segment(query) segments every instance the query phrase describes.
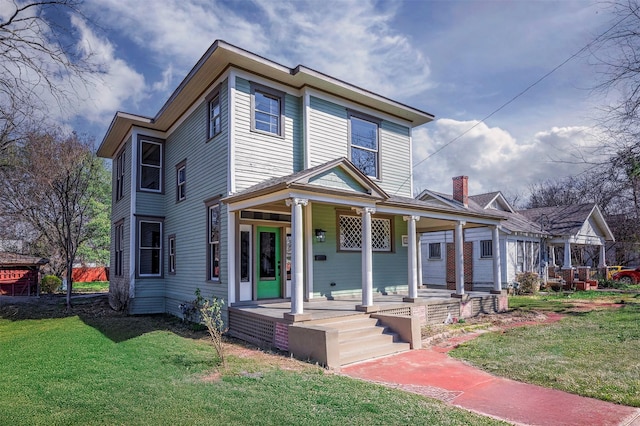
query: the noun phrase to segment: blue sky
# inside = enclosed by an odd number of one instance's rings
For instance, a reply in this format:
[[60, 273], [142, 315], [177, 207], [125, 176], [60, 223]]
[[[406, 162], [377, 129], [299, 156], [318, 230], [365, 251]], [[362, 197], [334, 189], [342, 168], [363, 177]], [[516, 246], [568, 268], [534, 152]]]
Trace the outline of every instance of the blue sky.
[[581, 54], [499, 112], [438, 153], [430, 155], [468, 129], [589, 43], [611, 25], [612, 19], [602, 5], [591, 1], [332, 1], [303, 1], [137, 0], [86, 0], [82, 8], [90, 22], [73, 18], [80, 46], [89, 46], [104, 73], [60, 118], [101, 140], [116, 110], [153, 116], [214, 39], [221, 39], [290, 67], [304, 65], [434, 114], [437, 120], [414, 130], [414, 181], [416, 191], [427, 188], [450, 193], [452, 176], [468, 175], [472, 194], [497, 190], [524, 195], [529, 184], [585, 171], [586, 166], [573, 163], [594, 144], [599, 131], [594, 125], [600, 98], [589, 90], [596, 84], [596, 73], [587, 54]]

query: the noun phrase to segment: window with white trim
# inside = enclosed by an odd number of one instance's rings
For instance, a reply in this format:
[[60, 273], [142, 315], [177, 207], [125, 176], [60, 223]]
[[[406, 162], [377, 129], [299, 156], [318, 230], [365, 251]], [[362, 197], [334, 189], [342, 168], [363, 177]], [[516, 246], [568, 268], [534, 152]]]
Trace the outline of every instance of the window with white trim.
[[480, 257], [483, 258], [491, 258], [493, 255], [493, 241], [491, 240], [481, 240], [480, 243]]
[[114, 276], [123, 276], [124, 245], [124, 219], [115, 224], [114, 229], [115, 230], [114, 234]]
[[118, 202], [124, 195], [124, 187], [125, 165], [125, 150], [123, 149], [121, 153], [116, 157], [115, 162], [115, 174], [116, 178], [115, 189], [115, 198]]
[[139, 188], [141, 191], [156, 192], [162, 192], [162, 188], [163, 152], [163, 143], [158, 141], [144, 139], [140, 139], [139, 144]]
[[[341, 251], [360, 251], [362, 247], [362, 218], [359, 216], [340, 214], [338, 218], [339, 228], [338, 249]], [[392, 252], [392, 226], [390, 218], [385, 218], [373, 217], [371, 221], [372, 245], [372, 250], [379, 252]]]
[[356, 167], [366, 175], [375, 178], [379, 178], [379, 128], [380, 122], [374, 119], [360, 114], [350, 113], [349, 117], [350, 145], [350, 160]]
[[212, 138], [221, 132], [221, 113], [220, 98], [219, 93], [216, 93], [213, 98], [208, 101], [208, 138]]
[[183, 201], [186, 197], [186, 160], [179, 163], [176, 167], [176, 201]]
[[160, 277], [162, 273], [162, 221], [147, 219], [140, 219], [138, 222], [138, 266], [137, 270], [140, 277]]
[[221, 223], [220, 212], [220, 206], [219, 202], [207, 206], [207, 211], [208, 223], [207, 227], [208, 235], [207, 239], [208, 249], [207, 257], [208, 267], [208, 274], [207, 279], [211, 281], [220, 281], [220, 227]]
[[429, 253], [429, 259], [441, 259], [441, 244], [439, 243], [429, 243], [428, 247]]
[[282, 137], [284, 136], [283, 129], [284, 93], [270, 88], [254, 84], [251, 85], [251, 111], [252, 117], [251, 130], [275, 135]]
[[176, 274], [176, 239], [175, 235], [170, 235], [168, 238], [168, 270], [169, 274]]

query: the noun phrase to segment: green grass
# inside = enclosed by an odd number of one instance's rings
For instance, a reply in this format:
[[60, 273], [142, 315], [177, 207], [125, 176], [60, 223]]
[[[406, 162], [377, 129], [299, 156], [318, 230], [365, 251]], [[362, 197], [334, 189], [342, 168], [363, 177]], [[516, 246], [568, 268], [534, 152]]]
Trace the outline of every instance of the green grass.
[[552, 292], [544, 294], [517, 296], [509, 296], [509, 308], [512, 309], [563, 312], [574, 306], [575, 302], [586, 301], [601, 300], [609, 303], [628, 302], [638, 301], [638, 294], [603, 291], [582, 291], [578, 292], [565, 293], [561, 292], [556, 293]]
[[109, 288], [109, 281], [98, 281], [94, 282], [73, 282], [73, 292], [83, 293], [104, 292], [108, 292]]
[[[640, 407], [640, 317], [640, 303], [627, 303], [621, 308], [570, 314], [559, 322], [550, 325], [530, 326], [508, 329], [500, 333], [488, 333], [455, 349], [450, 355], [466, 360], [479, 367], [500, 376], [622, 404]], [[526, 302], [522, 297], [514, 297], [513, 305], [531, 309], [540, 305], [555, 311], [564, 300], [538, 296]], [[619, 293], [616, 298], [620, 300]]]
[[151, 425], [244, 424], [269, 425], [295, 424], [306, 425], [342, 424], [347, 425], [428, 424], [498, 424], [495, 420], [483, 417], [416, 395], [332, 374], [311, 365], [299, 365], [295, 371], [289, 371], [261, 358], [228, 356], [228, 370], [217, 380], [202, 380], [216, 370], [217, 362], [211, 345], [199, 335], [172, 331], [172, 320], [162, 317], [110, 317], [106, 310], [90, 316], [78, 301], [79, 317], [45, 318], [60, 315], [57, 307], [32, 315], [26, 315], [16, 306], [0, 306], [0, 396], [1, 406], [0, 425], [44, 425], [57, 424], [72, 425], [117, 424]]

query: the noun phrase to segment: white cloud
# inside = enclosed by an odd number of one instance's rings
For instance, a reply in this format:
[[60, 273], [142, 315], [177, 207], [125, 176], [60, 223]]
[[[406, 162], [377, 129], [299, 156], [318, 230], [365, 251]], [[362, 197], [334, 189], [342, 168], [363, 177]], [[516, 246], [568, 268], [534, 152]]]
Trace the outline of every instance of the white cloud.
[[[583, 127], [556, 127], [536, 134], [528, 140], [518, 141], [509, 132], [497, 127], [489, 127], [485, 124], [472, 121], [465, 122], [448, 119], [442, 119], [414, 131], [414, 174], [416, 190], [430, 189], [451, 194], [451, 177], [465, 175], [469, 176], [469, 190], [471, 194], [476, 194], [500, 190], [509, 193], [518, 193], [526, 195], [529, 185], [549, 179], [555, 179], [584, 172], [592, 166], [584, 162], [592, 158], [596, 137], [591, 129]], [[475, 127], [459, 139], [437, 153], [435, 151], [475, 125]]]
[[69, 106], [74, 115], [81, 115], [90, 122], [103, 123], [108, 122], [125, 101], [140, 102], [146, 95], [147, 89], [144, 76], [136, 71], [127, 63], [117, 57], [114, 47], [108, 40], [98, 37], [82, 19], [72, 15], [72, 23], [79, 33], [78, 49], [84, 57], [100, 70], [99, 74], [92, 75], [83, 81], [76, 79], [74, 85], [78, 98], [75, 104]]

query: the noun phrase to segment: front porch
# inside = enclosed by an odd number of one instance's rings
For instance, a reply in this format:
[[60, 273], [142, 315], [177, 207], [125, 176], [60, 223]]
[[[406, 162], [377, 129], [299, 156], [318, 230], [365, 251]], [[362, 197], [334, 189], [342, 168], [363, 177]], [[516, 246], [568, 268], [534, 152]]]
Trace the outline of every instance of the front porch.
[[[492, 294], [485, 292], [469, 292], [462, 298], [453, 298], [449, 290], [420, 288], [413, 302], [405, 302], [406, 295], [374, 295], [372, 306], [364, 313], [359, 307], [363, 301], [359, 297], [330, 300], [315, 300], [304, 302], [304, 316], [302, 321], [287, 315], [291, 310], [291, 300], [274, 300], [235, 304], [229, 308], [229, 334], [255, 344], [291, 352], [293, 356], [306, 360], [311, 359], [329, 367], [338, 367], [345, 364], [405, 350], [421, 347], [420, 328], [428, 324], [440, 324], [448, 319], [468, 318], [483, 313], [504, 312], [507, 308], [507, 294]], [[389, 342], [380, 347], [368, 347], [369, 341], [379, 340], [380, 333], [389, 336]], [[347, 353], [350, 345], [359, 347], [359, 354]], [[348, 324], [359, 324], [356, 330], [350, 329]], [[375, 330], [367, 335], [366, 328]], [[370, 325], [365, 327], [365, 321], [369, 321]]]

